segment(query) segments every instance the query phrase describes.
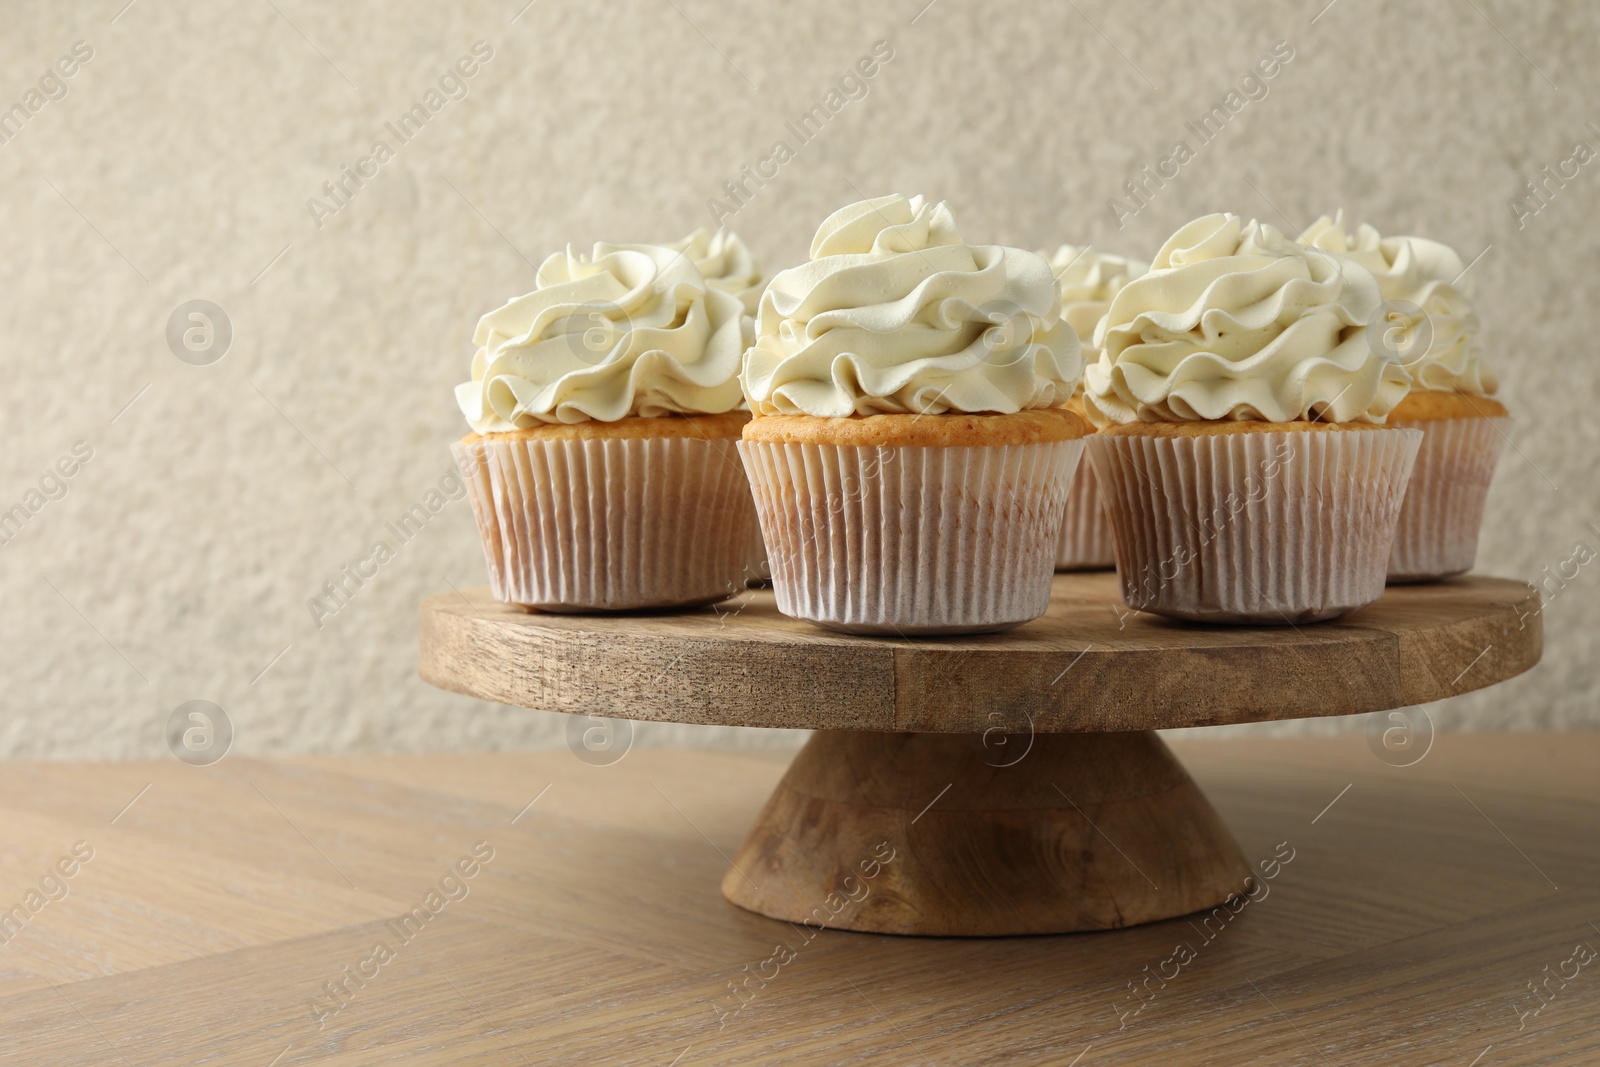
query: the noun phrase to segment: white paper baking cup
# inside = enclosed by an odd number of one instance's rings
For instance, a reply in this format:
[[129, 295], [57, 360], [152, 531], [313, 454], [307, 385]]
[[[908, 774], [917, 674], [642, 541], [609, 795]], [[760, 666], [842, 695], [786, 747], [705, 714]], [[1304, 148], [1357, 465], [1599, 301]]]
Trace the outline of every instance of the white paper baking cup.
[[1091, 464], [1081, 462], [1069, 488], [1060, 536], [1057, 543], [1055, 567], [1057, 571], [1109, 570], [1115, 566], [1115, 553], [1110, 523], [1105, 513], [1097, 480]]
[[772, 577], [771, 566], [759, 522], [751, 521], [751, 538], [745, 559], [744, 576], [748, 586], [760, 586], [770, 584]]
[[942, 447], [841, 446], [757, 441], [740, 442], [772, 568], [777, 605], [782, 613], [848, 632], [908, 636], [1005, 630], [1044, 614], [1049, 602], [1057, 538], [1069, 484], [1083, 452], [1082, 440], [1013, 445]]
[[1401, 511], [1388, 564], [1389, 582], [1428, 581], [1467, 572], [1473, 568], [1487, 495], [1511, 420], [1507, 417], [1472, 417], [1435, 420], [1391, 420], [1389, 425], [1420, 430], [1423, 437]]
[[1391, 544], [1407, 482], [1422, 436], [1417, 430], [1384, 428], [1340, 431], [1275, 431], [1177, 437], [1094, 434], [1088, 447], [1113, 530], [1119, 576], [1126, 603], [1136, 609], [1201, 622], [1288, 624], [1329, 619], [1374, 601], [1383, 593]]
[[492, 594], [502, 601], [548, 611], [604, 611], [687, 605], [722, 599], [745, 589], [743, 573], [754, 517], [752, 499], [733, 439], [677, 437], [568, 440], [510, 437], [456, 443], [452, 450], [463, 472], [485, 551]]

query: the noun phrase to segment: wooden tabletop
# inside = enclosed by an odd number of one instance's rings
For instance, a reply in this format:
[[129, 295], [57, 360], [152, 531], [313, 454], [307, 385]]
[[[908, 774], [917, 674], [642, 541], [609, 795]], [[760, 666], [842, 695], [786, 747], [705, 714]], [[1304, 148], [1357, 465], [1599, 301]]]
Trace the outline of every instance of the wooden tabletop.
[[1368, 712], [1430, 702], [1503, 681], [1534, 666], [1543, 647], [1538, 593], [1524, 581], [1473, 575], [1438, 583], [1390, 587], [1378, 602], [1331, 622], [1294, 626], [1196, 625], [1131, 611], [1123, 605], [1114, 572], [1056, 574], [1048, 614], [1005, 634], [902, 640], [834, 633], [778, 613], [771, 590], [752, 590], [721, 604], [673, 612], [590, 615], [532, 613], [495, 601], [485, 589], [435, 595], [421, 605], [419, 669], [425, 680], [444, 688], [513, 705], [640, 719], [744, 726], [934, 732], [983, 732], [1001, 715], [1010, 730], [1050, 732], [1126, 731]]
[[1217, 930], [1186, 918], [1105, 933], [1028, 938], [939, 940], [797, 930], [729, 905], [716, 890], [727, 862], [789, 756], [634, 749], [612, 766], [589, 766], [567, 752], [224, 761], [204, 770], [175, 763], [0, 763], [0, 908], [23, 907], [26, 922], [0, 933], [0, 1062], [8, 1065], [321, 1064], [976, 1064], [1448, 1064], [1463, 1067], [1600, 1062], [1600, 959], [1582, 964], [1600, 944], [1600, 733], [1439, 736], [1423, 761], [1402, 769], [1380, 762], [1360, 733], [1327, 740], [1189, 741], [1174, 746], [1235, 832], [1252, 863], [1279, 858], [1267, 891]]

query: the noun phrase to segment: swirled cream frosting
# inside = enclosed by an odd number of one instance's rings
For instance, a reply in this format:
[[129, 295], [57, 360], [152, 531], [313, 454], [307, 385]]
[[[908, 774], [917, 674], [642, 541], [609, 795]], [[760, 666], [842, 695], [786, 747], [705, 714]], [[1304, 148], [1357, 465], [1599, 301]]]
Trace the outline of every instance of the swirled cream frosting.
[[1296, 243], [1270, 225], [1215, 213], [1186, 224], [1164, 243], [1147, 274], [1129, 282], [1113, 299], [1100, 328], [1100, 359], [1086, 370], [1085, 412], [1095, 424], [1203, 420], [1382, 422], [1409, 389], [1408, 372], [1372, 352], [1366, 327], [1381, 305], [1376, 279], [1357, 263]]
[[1050, 259], [1051, 270], [1057, 281], [1062, 298], [1062, 315], [1082, 342], [1093, 342], [1097, 325], [1116, 294], [1131, 280], [1150, 269], [1147, 263], [1096, 250], [1091, 247], [1062, 244]]
[[535, 290], [483, 316], [476, 325], [472, 380], [456, 387], [457, 402], [476, 433], [504, 432], [546, 424], [685, 414], [719, 414], [736, 408], [742, 399], [737, 377], [745, 341], [745, 317], [739, 297], [709, 285], [691, 257], [670, 246], [598, 244], [588, 257], [569, 249], [546, 258], [538, 272]]
[[1342, 211], [1321, 217], [1299, 237], [1301, 242], [1359, 263], [1375, 275], [1384, 304], [1379, 325], [1373, 331], [1373, 344], [1387, 357], [1401, 363], [1412, 374], [1414, 391], [1449, 391], [1488, 396], [1498, 390], [1498, 376], [1478, 341], [1478, 325], [1464, 264], [1455, 251], [1442, 243], [1415, 236], [1382, 237], [1373, 226], [1361, 224], [1353, 235], [1346, 230]]
[[1060, 292], [1044, 257], [1018, 248], [966, 245], [946, 204], [892, 194], [848, 205], [829, 216], [816, 231], [808, 262], [775, 275], [760, 300], [753, 345], [747, 353], [741, 383], [755, 415], [864, 416], [883, 413], [1006, 413], [1062, 405], [1072, 394], [1082, 367], [1077, 336], [1060, 316]]
[[755, 316], [762, 289], [762, 275], [749, 249], [737, 235], [727, 230], [708, 231], [701, 227], [671, 246], [693, 260], [709, 287], [728, 292], [740, 299], [748, 316]]

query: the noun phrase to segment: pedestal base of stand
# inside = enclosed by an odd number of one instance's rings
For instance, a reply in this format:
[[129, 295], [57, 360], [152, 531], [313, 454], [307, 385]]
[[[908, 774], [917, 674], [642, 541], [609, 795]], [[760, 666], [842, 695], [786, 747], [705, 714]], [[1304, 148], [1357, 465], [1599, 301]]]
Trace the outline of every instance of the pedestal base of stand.
[[[778, 918], [860, 930], [933, 935], [1003, 935], [1114, 928], [1212, 907], [1244, 888], [1250, 872], [1224, 825], [1163, 744], [1152, 733], [1059, 733], [1076, 729], [1143, 730], [1361, 713], [1424, 703], [1510, 678], [1537, 663], [1542, 645], [1538, 592], [1524, 582], [1469, 575], [1438, 584], [1390, 587], [1377, 603], [1315, 628], [1186, 626], [1125, 609], [1114, 572], [1055, 575], [1049, 612], [1015, 634], [911, 643], [836, 635], [780, 613], [771, 590], [745, 593], [737, 610], [574, 616], [524, 613], [479, 590], [437, 595], [422, 604], [419, 673], [434, 685], [500, 703], [643, 720], [819, 730], [769, 801], [722, 886], [733, 903]], [[1020, 711], [1041, 733], [986, 747], [974, 732]], [[926, 733], [839, 731], [846, 724], [896, 732], [911, 727]]]
[[978, 735], [826, 731], [817, 733], [799, 753], [737, 853], [721, 887], [730, 902], [767, 916], [815, 927], [929, 936], [997, 936], [1109, 929], [1167, 918], [1211, 907], [1246, 889], [1250, 870], [1235, 841], [1191, 778], [1155, 733], [1057, 734], [984, 738]]

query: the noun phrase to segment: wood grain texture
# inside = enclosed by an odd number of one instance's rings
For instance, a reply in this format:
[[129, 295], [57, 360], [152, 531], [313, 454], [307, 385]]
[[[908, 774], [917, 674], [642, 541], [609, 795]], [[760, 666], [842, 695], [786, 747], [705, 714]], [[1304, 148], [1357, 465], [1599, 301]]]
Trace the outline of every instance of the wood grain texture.
[[1007, 634], [906, 641], [830, 633], [778, 613], [770, 590], [753, 590], [721, 605], [674, 613], [568, 616], [529, 613], [498, 603], [481, 590], [434, 596], [421, 606], [420, 672], [425, 680], [451, 690], [514, 705], [649, 720], [769, 727], [978, 733], [998, 725], [1047, 732], [1129, 731], [1365, 712], [1428, 702], [1492, 684], [1532, 668], [1540, 656], [1542, 635], [1537, 593], [1520, 581], [1472, 576], [1430, 585], [1391, 587], [1378, 603], [1332, 622], [1296, 627], [1194, 626], [1126, 610], [1111, 573], [1057, 574], [1049, 614]]
[[[690, 1067], [717, 1065], [1163, 1065], [1174, 1064], [1505, 1067], [1600, 1063], [1600, 970], [1593, 964], [1537, 1001], [1529, 991], [1584, 943], [1600, 949], [1599, 734], [1440, 734], [1421, 764], [1401, 769], [1380, 763], [1359, 733], [1332, 739], [1188, 741], [1172, 745], [1256, 865], [1286, 841], [1295, 853], [1270, 888], [1210, 941], [1184, 918], [1102, 933], [999, 939], [891, 938], [828, 929], [813, 935], [729, 905], [715, 889], [757, 809], [785, 771], [785, 755], [635, 750], [611, 767], [590, 767], [565, 752], [225, 761], [204, 770], [165, 763], [0, 764], [0, 906], [14, 905], [74, 841], [88, 841], [95, 856], [0, 952], [0, 1064], [105, 1067], [605, 1064]], [[464, 899], [452, 902], [319, 1029], [308, 1004], [479, 839], [496, 849]], [[797, 955], [741, 1000], [728, 987], [759, 971], [781, 942]], [[1165, 985], [1143, 982], [1184, 942], [1197, 956]], [[1162, 860], [1118, 842], [1147, 871]]]
[[[1196, 912], [1247, 892], [1251, 871], [1230, 834], [1194, 783], [1155, 733], [1003, 735], [968, 735], [829, 731], [813, 734], [764, 808], [721, 882], [725, 898], [752, 911], [803, 925], [923, 936], [993, 936], [1110, 929]], [[1129, 850], [1147, 858], [1142, 865], [1129, 860]]]

